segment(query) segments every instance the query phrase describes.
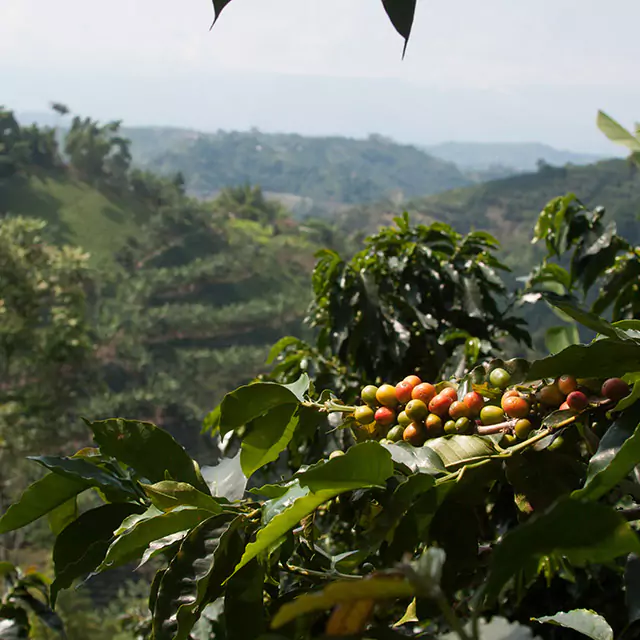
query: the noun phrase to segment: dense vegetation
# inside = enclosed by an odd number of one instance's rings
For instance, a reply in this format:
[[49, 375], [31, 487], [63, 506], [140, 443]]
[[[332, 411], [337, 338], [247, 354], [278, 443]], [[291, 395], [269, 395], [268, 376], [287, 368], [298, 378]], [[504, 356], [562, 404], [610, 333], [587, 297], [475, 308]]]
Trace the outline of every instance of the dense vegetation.
[[[202, 197], [209, 197], [228, 185], [259, 184], [266, 191], [281, 194], [291, 194], [310, 199], [318, 206], [325, 206], [374, 201], [387, 196], [408, 198], [466, 185], [471, 183], [456, 166], [428, 155], [414, 147], [395, 143], [378, 136], [371, 136], [365, 140], [338, 138], [315, 138], [289, 134], [265, 134], [258, 131], [246, 132], [220, 132], [215, 134], [185, 133], [181, 141], [162, 152], [153, 153], [154, 137], [149, 131], [132, 129], [126, 132], [132, 138], [134, 156], [146, 159], [143, 166], [164, 174], [182, 172], [186, 177], [186, 185], [190, 193]], [[155, 137], [162, 137], [161, 131]]]
[[[0, 146], [0, 330], [3, 368], [0, 376], [0, 495], [3, 542], [0, 572], [9, 585], [0, 604], [0, 637], [48, 636], [66, 625], [70, 638], [145, 638], [312, 638], [325, 634], [388, 638], [454, 631], [464, 640], [478, 635], [461, 627], [464, 618], [499, 613], [522, 622], [586, 604], [602, 613], [617, 632], [634, 623], [636, 571], [632, 555], [625, 571], [621, 558], [640, 549], [631, 525], [638, 512], [633, 467], [640, 461], [636, 436], [638, 384], [637, 285], [640, 267], [634, 218], [638, 176], [625, 162], [559, 170], [544, 167], [535, 175], [448, 193], [439, 212], [430, 198], [412, 205], [415, 219], [445, 218], [466, 235], [443, 223], [416, 226], [407, 214], [367, 240], [361, 252], [349, 238], [350, 217], [336, 225], [310, 219], [301, 224], [257, 187], [223, 187], [215, 201], [195, 200], [184, 193], [188, 176], [161, 177], [132, 168], [129, 143], [118, 124], [75, 117], [60, 149], [55, 130], [20, 126], [3, 110]], [[63, 591], [77, 580], [115, 568], [118, 583], [136, 560], [141, 562], [142, 592], [154, 572], [148, 616], [137, 589], [123, 594], [126, 617], [117, 621], [112, 604], [102, 624]], [[495, 238], [477, 228], [481, 219], [530, 230], [536, 221], [537, 255], [507, 259], [527, 279], [517, 286], [501, 262]], [[504, 359], [529, 347], [531, 332], [516, 309], [531, 304], [553, 306], [562, 324], [543, 327], [553, 356], [530, 361]], [[13, 562], [34, 563], [43, 545], [53, 544], [53, 586], [44, 575], [14, 567]], [[585, 611], [556, 619], [567, 626], [597, 625], [608, 639], [607, 622]], [[550, 199], [568, 188], [586, 193], [585, 206], [573, 196]], [[224, 401], [204, 420], [208, 436], [198, 437], [201, 418], [224, 395]], [[509, 251], [518, 246], [504, 226], [497, 225]], [[594, 207], [594, 199], [612, 200], [609, 213]], [[287, 333], [270, 352], [271, 372], [264, 365], [268, 346]], [[600, 338], [586, 346], [576, 344], [591, 331]], [[37, 449], [36, 467], [19, 461]], [[95, 206], [73, 206], [78, 193]], [[48, 470], [19, 500], [21, 489]], [[541, 489], [539, 477], [559, 480]], [[370, 217], [372, 232], [385, 219]], [[101, 574], [87, 583], [108, 585]], [[113, 244], [99, 234], [115, 230]]]

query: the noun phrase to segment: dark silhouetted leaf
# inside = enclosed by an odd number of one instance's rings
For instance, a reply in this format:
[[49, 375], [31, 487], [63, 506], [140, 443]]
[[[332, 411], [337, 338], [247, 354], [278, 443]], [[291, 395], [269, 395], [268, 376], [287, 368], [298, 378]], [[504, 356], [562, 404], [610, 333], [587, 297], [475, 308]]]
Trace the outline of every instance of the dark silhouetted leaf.
[[640, 558], [637, 554], [631, 553], [627, 559], [624, 575], [625, 593], [625, 598], [628, 614], [628, 623], [631, 624], [640, 620]]
[[231, 578], [226, 586], [224, 604], [226, 631], [228, 640], [244, 640], [248, 638], [258, 638], [266, 629], [266, 624], [263, 600], [263, 589], [264, 577], [263, 572], [258, 562], [254, 560]]
[[385, 10], [397, 32], [402, 36], [405, 41], [403, 52], [404, 56], [411, 33], [416, 7], [416, 0], [382, 0]]
[[56, 539], [53, 551], [53, 558], [55, 573], [55, 579], [51, 587], [51, 602], [53, 607], [59, 591], [69, 587], [75, 579], [86, 576], [96, 568], [103, 560], [115, 531], [126, 517], [142, 510], [140, 505], [128, 503], [107, 504], [84, 513], [67, 527]]

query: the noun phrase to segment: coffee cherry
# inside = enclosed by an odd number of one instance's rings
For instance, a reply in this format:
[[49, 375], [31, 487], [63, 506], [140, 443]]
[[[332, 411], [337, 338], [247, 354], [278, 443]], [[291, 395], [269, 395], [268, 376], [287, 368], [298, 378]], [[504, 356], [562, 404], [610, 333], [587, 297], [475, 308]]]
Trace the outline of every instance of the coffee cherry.
[[565, 401], [560, 405], [559, 410], [563, 411], [566, 410], [571, 410], [571, 408], [567, 402]]
[[513, 388], [505, 391], [502, 396], [502, 401], [507, 398], [512, 397], [519, 397], [520, 395], [519, 391], [517, 389]]
[[412, 400], [405, 406], [405, 412], [408, 417], [414, 422], [422, 422], [426, 418], [429, 413], [427, 406], [423, 401], [419, 400]]
[[585, 409], [589, 406], [589, 401], [586, 395], [580, 391], [573, 391], [567, 396], [566, 403], [571, 409], [575, 411], [581, 411]]
[[402, 440], [405, 427], [400, 425], [396, 425], [391, 428], [387, 434], [387, 437], [390, 441], [395, 442]]
[[504, 446], [508, 447], [512, 446], [518, 442], [518, 438], [514, 435], [510, 434], [504, 434], [501, 444]]
[[427, 433], [429, 437], [441, 437], [444, 433], [444, 427], [443, 422], [441, 417], [432, 413], [427, 416], [425, 423]]
[[408, 382], [413, 387], [414, 387], [422, 383], [421, 379], [418, 376], [414, 375], [409, 375], [402, 381], [404, 382]]
[[497, 406], [493, 405], [487, 405], [482, 408], [480, 415], [480, 419], [483, 424], [487, 426], [491, 425], [498, 424], [505, 421], [505, 416], [501, 408]]
[[445, 435], [449, 435], [456, 434], [456, 422], [453, 420], [449, 420], [444, 423], [444, 431]]
[[329, 454], [329, 459], [334, 459], [338, 457], [344, 456], [346, 454], [341, 450], [335, 450]]
[[424, 426], [416, 423], [412, 423], [412, 424], [406, 427], [403, 433], [403, 440], [417, 447], [422, 446], [426, 440], [426, 430]]
[[511, 375], [505, 369], [501, 368], [496, 368], [491, 371], [489, 375], [489, 380], [492, 385], [501, 389], [505, 389], [509, 384], [511, 380]]
[[555, 383], [542, 387], [538, 393], [538, 398], [542, 404], [552, 407], [558, 407], [565, 399], [565, 397], [560, 390], [557, 384]]
[[387, 426], [392, 425], [395, 421], [396, 417], [395, 413], [392, 409], [383, 406], [378, 409], [375, 413], [375, 422], [380, 425]]
[[472, 424], [468, 417], [461, 417], [456, 420], [455, 425], [455, 432], [458, 434], [468, 434], [471, 430]]
[[436, 394], [436, 390], [433, 384], [427, 383], [420, 383], [419, 385], [415, 386], [412, 392], [412, 399], [422, 400], [421, 401], [428, 405], [431, 400]]
[[603, 396], [613, 401], [618, 401], [630, 394], [630, 390], [629, 385], [620, 378], [610, 378], [603, 383], [601, 392]]
[[409, 425], [412, 421], [406, 413], [407, 412], [403, 411], [397, 417], [398, 424], [404, 428], [405, 427]]
[[385, 407], [389, 407], [393, 408], [397, 406], [398, 402], [396, 396], [396, 392], [395, 387], [389, 384], [382, 384], [378, 389], [376, 395], [376, 399], [379, 404]]
[[567, 375], [563, 375], [557, 379], [556, 383], [561, 392], [566, 396], [567, 396], [571, 393], [577, 389], [578, 385], [577, 379], [573, 376]]
[[411, 400], [411, 395], [413, 390], [413, 386], [408, 382], [404, 381], [397, 384], [395, 388], [395, 393], [397, 401], [401, 404], [405, 404]]
[[361, 398], [364, 403], [370, 406], [377, 406], [376, 396], [378, 389], [375, 385], [367, 385], [362, 389], [361, 394]]
[[367, 405], [363, 405], [356, 408], [354, 415], [355, 419], [359, 424], [364, 425], [369, 424], [374, 421], [375, 417], [373, 409]]
[[464, 402], [455, 400], [451, 405], [449, 409], [449, 414], [452, 419], [456, 420], [460, 418], [468, 418], [470, 414], [469, 408]]
[[446, 416], [453, 401], [448, 395], [438, 394], [430, 401], [428, 406], [429, 412], [433, 413], [442, 417]]
[[464, 396], [463, 402], [466, 404], [470, 411], [470, 416], [477, 416], [482, 408], [484, 404], [484, 399], [482, 395], [475, 391], [471, 391]]
[[519, 439], [523, 440], [527, 439], [529, 435], [533, 428], [532, 424], [529, 420], [523, 419], [519, 419], [514, 426], [515, 434]]
[[440, 392], [440, 395], [442, 395], [446, 397], [450, 397], [452, 401], [456, 401], [458, 400], [458, 396], [457, 391], [455, 388], [447, 386], [448, 387], [444, 387]]
[[502, 400], [502, 407], [506, 415], [511, 418], [523, 418], [529, 415], [530, 409], [529, 403], [524, 398], [512, 396]]

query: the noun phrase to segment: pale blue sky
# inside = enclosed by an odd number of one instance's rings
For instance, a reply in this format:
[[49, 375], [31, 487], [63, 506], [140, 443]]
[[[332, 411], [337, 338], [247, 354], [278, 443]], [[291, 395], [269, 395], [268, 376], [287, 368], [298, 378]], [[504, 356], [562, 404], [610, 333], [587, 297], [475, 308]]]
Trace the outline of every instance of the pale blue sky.
[[414, 143], [434, 143], [446, 140], [537, 140], [578, 150], [607, 152], [613, 150], [594, 128], [596, 109], [603, 108], [629, 125], [640, 116], [640, 84], [637, 80], [640, 63], [640, 2], [631, 0], [420, 0], [412, 39], [404, 62], [400, 58], [402, 43], [386, 19], [379, 0], [233, 0], [212, 32], [208, 30], [213, 12], [209, 0], [111, 0], [106, 4], [82, 0], [0, 0], [0, 101], [17, 110], [43, 110], [50, 99], [67, 102], [74, 110], [104, 118], [120, 117], [130, 124], [171, 124], [206, 129], [259, 127], [265, 130], [296, 131], [303, 133], [361, 135], [376, 132]]

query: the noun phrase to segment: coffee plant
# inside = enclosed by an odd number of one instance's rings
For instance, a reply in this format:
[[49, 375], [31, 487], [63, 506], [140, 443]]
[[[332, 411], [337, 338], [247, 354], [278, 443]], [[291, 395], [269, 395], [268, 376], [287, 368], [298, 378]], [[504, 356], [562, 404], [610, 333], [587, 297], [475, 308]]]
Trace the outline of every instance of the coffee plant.
[[[116, 419], [87, 423], [96, 445], [67, 456], [38, 456], [31, 459], [48, 471], [0, 518], [0, 534], [21, 528], [48, 514], [55, 515], [58, 533], [53, 549], [54, 578], [48, 595], [36, 599], [49, 616], [60, 591], [99, 573], [133, 563], [158, 567], [149, 598], [150, 617], [141, 627], [141, 637], [168, 640], [196, 637], [228, 638], [301, 639], [331, 636], [378, 638], [431, 637], [453, 630], [463, 640], [477, 639], [480, 619], [498, 614], [545, 629], [572, 628], [601, 639], [633, 629], [639, 615], [640, 543], [634, 524], [640, 517], [640, 484], [635, 472], [640, 453], [640, 320], [609, 322], [564, 301], [564, 312], [599, 329], [596, 339], [532, 362], [521, 359], [487, 361], [460, 378], [424, 381], [409, 370], [403, 380], [362, 388], [358, 404], [348, 405], [329, 391], [316, 389], [305, 374], [292, 384], [258, 381], [230, 392], [208, 419], [208, 429], [238, 444], [237, 456], [203, 470], [168, 433], [150, 423]], [[300, 444], [339, 431], [342, 448], [322, 451], [315, 461], [264, 484], [270, 468], [285, 455], [292, 461]], [[40, 586], [24, 580], [1, 605], [3, 637], [25, 637], [29, 617], [18, 612]], [[79, 514], [76, 499], [85, 492], [95, 493], [100, 503]]]

